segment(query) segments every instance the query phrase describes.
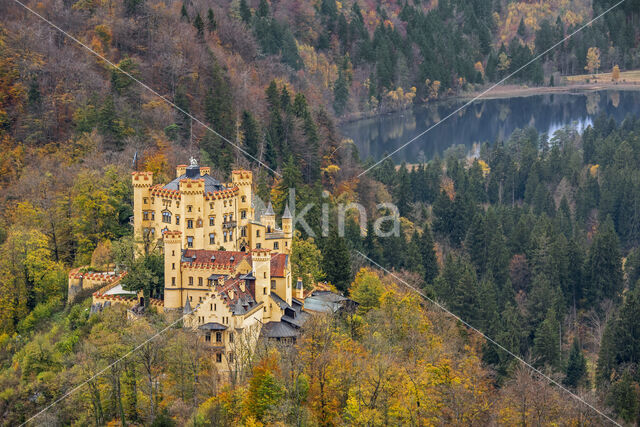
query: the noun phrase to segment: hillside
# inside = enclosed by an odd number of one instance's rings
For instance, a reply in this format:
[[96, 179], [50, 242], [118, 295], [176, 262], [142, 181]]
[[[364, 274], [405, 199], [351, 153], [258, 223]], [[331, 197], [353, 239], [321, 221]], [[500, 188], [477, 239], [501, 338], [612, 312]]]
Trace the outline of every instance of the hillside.
[[[19, 424], [106, 366], [107, 372], [41, 416], [42, 423], [176, 425], [220, 421], [220, 425], [293, 424], [515, 424], [525, 417], [532, 424], [603, 422], [595, 413], [410, 292], [394, 277], [376, 270], [358, 252], [403, 278], [596, 407], [628, 425], [640, 420], [638, 340], [640, 257], [640, 119], [631, 117], [620, 124], [602, 115], [582, 135], [568, 128], [547, 137], [530, 128], [482, 146], [475, 160], [453, 148], [444, 156], [408, 169], [387, 161], [360, 177], [370, 165], [337, 130], [339, 121], [365, 114], [378, 114], [482, 88], [503, 78], [612, 5], [611, 0], [530, 2], [526, 1], [278, 1], [44, 0], [25, 4], [92, 49], [93, 54], [11, 0], [0, 3], [0, 333], [0, 412], [5, 425]], [[313, 203], [306, 220], [315, 230], [322, 230], [324, 202], [332, 222], [328, 234], [311, 238], [303, 228], [294, 240], [295, 275], [328, 282], [365, 306], [355, 316], [318, 318], [293, 347], [265, 344], [241, 370], [233, 384], [223, 385], [189, 332], [177, 327], [115, 366], [110, 364], [167, 325], [165, 318], [152, 312], [133, 323], [119, 307], [90, 316], [88, 301], [67, 305], [67, 272], [72, 268], [113, 263], [131, 243], [132, 169], [152, 171], [158, 182], [174, 178], [174, 168], [193, 155], [219, 179], [225, 181], [233, 167], [253, 170], [257, 194], [282, 214], [289, 189], [295, 188], [297, 206]], [[629, 0], [510, 80], [512, 84], [551, 85], [558, 76], [640, 68], [639, 2]], [[393, 201], [401, 216], [399, 235], [376, 237], [375, 220], [387, 213], [376, 205]], [[344, 237], [334, 227], [340, 204], [362, 203], [369, 221], [347, 214]], [[109, 65], [106, 59], [150, 87], [166, 101]]]

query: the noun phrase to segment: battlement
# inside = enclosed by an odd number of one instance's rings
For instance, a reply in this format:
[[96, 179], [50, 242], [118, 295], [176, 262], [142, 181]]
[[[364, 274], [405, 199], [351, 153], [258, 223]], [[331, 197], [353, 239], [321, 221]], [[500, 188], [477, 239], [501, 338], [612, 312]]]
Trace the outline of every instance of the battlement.
[[149, 187], [153, 185], [153, 172], [142, 171], [144, 172], [132, 172], [132, 182], [134, 187]]
[[181, 231], [177, 231], [165, 230], [162, 235], [165, 241], [170, 240], [178, 239], [179, 241], [181, 238]]
[[180, 180], [180, 192], [184, 194], [200, 194], [204, 193], [205, 183], [204, 179], [193, 179], [188, 178]]
[[187, 165], [183, 164], [176, 166], [176, 177], [179, 177], [186, 174]]

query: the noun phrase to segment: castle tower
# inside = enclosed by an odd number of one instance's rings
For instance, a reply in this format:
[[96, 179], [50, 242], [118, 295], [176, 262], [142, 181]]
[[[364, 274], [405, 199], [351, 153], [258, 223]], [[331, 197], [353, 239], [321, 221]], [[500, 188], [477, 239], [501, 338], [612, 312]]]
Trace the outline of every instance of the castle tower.
[[300, 301], [304, 301], [304, 288], [302, 278], [298, 277], [297, 280], [295, 290], [293, 297]]
[[[271, 282], [270, 270], [271, 266], [271, 254], [269, 249], [254, 249], [251, 251], [255, 282], [255, 299], [258, 303], [263, 302], [267, 308], [270, 302]], [[268, 316], [271, 313], [267, 312]]]
[[180, 264], [182, 253], [182, 240], [180, 231], [166, 231], [163, 233], [164, 251], [164, 270], [165, 274], [164, 295], [164, 307], [167, 309], [178, 309], [183, 306], [182, 301], [182, 281]]
[[147, 209], [152, 211], [153, 207], [150, 203], [150, 189], [153, 184], [153, 172], [133, 172], [132, 175], [133, 197], [133, 202], [134, 210], [133, 214], [134, 222], [134, 238], [137, 240], [141, 240], [143, 236], [143, 228], [153, 226], [152, 222], [149, 222], [148, 215], [146, 221], [144, 218], [144, 213]]
[[287, 238], [292, 238], [292, 216], [287, 203], [282, 218], [282, 228], [283, 232], [287, 235]]
[[239, 221], [239, 225], [245, 226], [248, 221], [254, 219], [254, 214], [252, 206], [252, 172], [245, 170], [234, 170], [232, 173], [232, 183], [239, 188], [237, 207], [237, 217]]
[[270, 200], [266, 210], [262, 215], [260, 220], [267, 228], [267, 232], [271, 232], [275, 230], [276, 223], [275, 220], [275, 215], [271, 201]]
[[182, 236], [183, 240], [183, 247], [190, 249], [204, 248], [205, 244], [203, 232], [203, 228], [205, 219], [204, 202], [205, 182], [201, 175], [200, 167], [192, 157], [191, 164], [185, 169], [185, 178], [180, 180], [179, 185], [179, 189], [182, 201], [181, 206], [181, 216], [184, 220], [183, 229], [186, 234]]

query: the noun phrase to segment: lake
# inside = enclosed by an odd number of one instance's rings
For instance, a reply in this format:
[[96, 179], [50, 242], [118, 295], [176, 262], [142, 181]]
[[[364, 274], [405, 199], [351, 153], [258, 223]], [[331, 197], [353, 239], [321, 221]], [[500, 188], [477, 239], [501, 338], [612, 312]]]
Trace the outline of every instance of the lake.
[[[582, 129], [590, 124], [597, 115], [604, 113], [613, 117], [620, 122], [628, 115], [640, 115], [640, 91], [603, 90], [573, 93], [560, 93], [496, 99], [477, 100], [395, 154], [393, 158], [396, 163], [404, 161], [411, 163], [430, 159], [436, 154], [441, 155], [450, 146], [463, 144], [470, 150], [475, 142], [505, 140], [515, 129], [533, 126], [541, 133], [546, 132], [551, 136], [557, 129], [570, 125]], [[403, 111], [345, 123], [340, 128], [343, 134], [354, 141], [363, 160], [370, 156], [379, 160], [466, 103], [468, 99], [440, 102]]]

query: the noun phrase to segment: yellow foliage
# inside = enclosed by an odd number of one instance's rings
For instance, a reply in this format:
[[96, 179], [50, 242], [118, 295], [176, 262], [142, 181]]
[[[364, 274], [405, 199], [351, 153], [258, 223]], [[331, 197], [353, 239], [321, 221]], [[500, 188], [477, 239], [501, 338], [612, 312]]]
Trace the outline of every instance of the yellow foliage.
[[591, 73], [597, 72], [600, 66], [600, 50], [596, 47], [590, 47], [588, 50], [586, 59], [588, 64], [585, 66], [585, 70], [587, 70]]
[[617, 82], [620, 78], [620, 69], [618, 65], [615, 65], [612, 70], [611, 76], [612, 80], [613, 81]]
[[596, 177], [599, 169], [599, 165], [597, 164], [593, 164], [589, 169], [590, 174], [592, 177]]
[[481, 167], [483, 176], [485, 177], [490, 173], [491, 169], [490, 166], [483, 160], [481, 159], [477, 161], [480, 166]]

